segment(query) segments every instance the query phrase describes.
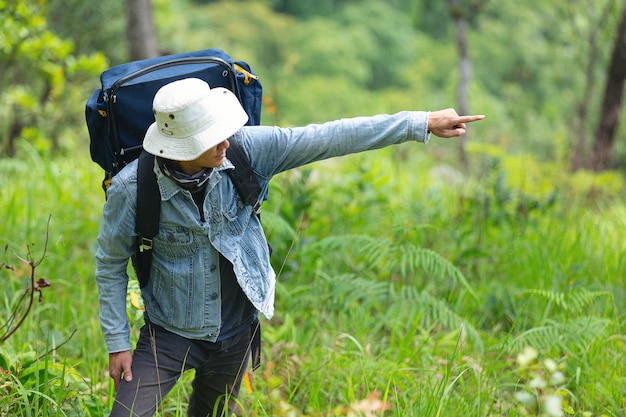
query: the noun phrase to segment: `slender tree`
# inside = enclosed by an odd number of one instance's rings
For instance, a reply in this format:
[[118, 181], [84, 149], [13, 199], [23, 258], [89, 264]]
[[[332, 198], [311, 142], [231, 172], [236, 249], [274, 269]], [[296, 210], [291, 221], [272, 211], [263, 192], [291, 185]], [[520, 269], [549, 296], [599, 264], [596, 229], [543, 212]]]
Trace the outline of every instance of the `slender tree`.
[[[467, 31], [469, 15], [478, 12], [484, 5], [487, 0], [476, 0], [469, 3], [461, 0], [448, 0], [448, 5], [455, 31], [455, 38], [459, 62], [459, 83], [457, 89], [457, 106], [459, 114], [469, 114], [468, 96], [472, 70], [472, 66], [469, 51], [467, 36]], [[466, 145], [469, 139], [469, 134], [467, 133], [459, 140], [459, 161], [464, 168], [468, 169], [468, 162], [466, 152]]]
[[159, 56], [155, 26], [153, 18], [153, 10], [151, 0], [127, 0], [128, 20], [128, 26], [127, 31], [130, 48], [130, 60], [137, 60]]
[[586, 59], [584, 59], [584, 85], [580, 99], [576, 105], [577, 116], [574, 120], [575, 141], [570, 162], [572, 171], [589, 166], [591, 157], [588, 151], [589, 141], [588, 121], [589, 117], [590, 104], [595, 96], [597, 86], [595, 72], [602, 45], [600, 39], [600, 31], [605, 27], [614, 7], [614, 1], [606, 1], [597, 14], [587, 10], [589, 21], [588, 30], [578, 29], [576, 22], [578, 18], [574, 3], [568, 3], [564, 9], [572, 27], [576, 34], [576, 39], [585, 39], [588, 47]]
[[622, 103], [624, 90], [626, 79], [626, 6], [624, 6], [621, 21], [616, 36], [607, 76], [604, 95], [601, 107], [599, 122], [596, 131], [595, 140], [593, 144], [591, 165], [596, 172], [605, 169], [615, 141], [615, 135], [617, 130]]

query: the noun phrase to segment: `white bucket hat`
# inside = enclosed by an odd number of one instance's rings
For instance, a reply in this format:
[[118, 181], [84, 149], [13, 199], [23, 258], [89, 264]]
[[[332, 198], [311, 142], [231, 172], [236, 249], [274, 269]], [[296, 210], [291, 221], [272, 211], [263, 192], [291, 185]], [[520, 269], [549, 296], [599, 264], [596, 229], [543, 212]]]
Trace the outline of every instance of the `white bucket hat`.
[[236, 131], [246, 124], [248, 117], [237, 98], [230, 90], [221, 87], [211, 88], [205, 81], [195, 78], [188, 78], [170, 83], [160, 88], [155, 95], [153, 102], [153, 110], [156, 121], [150, 125], [145, 135], [143, 145], [144, 149], [151, 154], [168, 159], [180, 161], [188, 161], [196, 159], [206, 151], [232, 136]]

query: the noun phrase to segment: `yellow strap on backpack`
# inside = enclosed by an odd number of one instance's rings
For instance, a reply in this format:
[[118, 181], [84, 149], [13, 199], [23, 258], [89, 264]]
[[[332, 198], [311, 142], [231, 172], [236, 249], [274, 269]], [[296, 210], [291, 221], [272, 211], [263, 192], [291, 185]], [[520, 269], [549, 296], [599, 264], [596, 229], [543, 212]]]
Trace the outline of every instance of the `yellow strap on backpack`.
[[258, 76], [248, 71], [239, 65], [235, 63], [234, 66], [238, 71], [244, 74], [244, 85], [248, 85], [250, 83], [251, 79], [258, 80]]

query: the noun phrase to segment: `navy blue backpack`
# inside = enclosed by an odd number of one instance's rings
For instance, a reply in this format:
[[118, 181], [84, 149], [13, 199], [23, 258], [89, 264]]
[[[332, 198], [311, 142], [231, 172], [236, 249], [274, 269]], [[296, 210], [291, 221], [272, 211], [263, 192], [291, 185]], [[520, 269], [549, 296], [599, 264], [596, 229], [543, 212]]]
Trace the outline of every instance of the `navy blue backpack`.
[[[139, 158], [137, 212], [136, 230], [140, 236], [133, 262], [141, 287], [147, 284], [152, 254], [152, 239], [158, 232], [160, 209], [160, 195], [153, 170], [154, 158], [142, 150], [142, 142], [147, 129], [154, 121], [152, 106], [154, 95], [164, 85], [180, 79], [193, 77], [203, 79], [212, 87], [226, 87], [236, 95], [249, 117], [248, 125], [259, 125], [261, 116], [262, 87], [256, 75], [246, 62], [234, 60], [222, 50], [216, 48], [129, 62], [106, 70], [100, 76], [101, 88], [95, 91], [87, 101], [85, 113], [90, 139], [90, 151], [92, 159], [104, 169], [103, 189], [107, 189], [113, 176], [133, 160]], [[256, 213], [260, 209], [259, 200], [261, 189], [244, 151], [232, 140], [226, 157], [235, 165], [235, 170], [228, 170], [229, 176], [243, 203], [254, 206]]]
[[249, 117], [248, 125], [256, 125], [260, 124], [262, 97], [262, 85], [248, 64], [242, 61], [235, 62], [228, 54], [218, 49], [207, 49], [191, 52], [164, 56], [127, 63], [113, 67], [103, 72], [100, 77], [101, 88], [95, 91], [86, 103], [85, 115], [90, 137], [90, 151], [92, 159], [105, 170], [105, 184], [127, 164], [137, 158], [141, 152], [143, 137], [148, 127], [154, 120], [152, 109], [152, 101], [157, 90], [164, 85], [180, 79], [193, 77], [203, 79], [212, 87], [225, 87], [232, 91], [238, 98]]

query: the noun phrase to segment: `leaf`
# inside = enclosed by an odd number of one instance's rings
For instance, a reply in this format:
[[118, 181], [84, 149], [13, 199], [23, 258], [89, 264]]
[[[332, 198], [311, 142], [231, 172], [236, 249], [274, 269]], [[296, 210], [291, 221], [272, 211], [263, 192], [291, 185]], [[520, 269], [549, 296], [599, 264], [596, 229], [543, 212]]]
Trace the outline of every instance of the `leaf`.
[[373, 412], [383, 411], [391, 409], [391, 405], [385, 402], [380, 399], [381, 395], [379, 391], [372, 391], [367, 398], [362, 400], [355, 403], [350, 406], [351, 410], [357, 412], [364, 412], [366, 416], [374, 416]]
[[140, 301], [140, 299], [138, 293], [134, 291], [130, 291], [130, 297], [131, 305], [137, 309], [142, 311], [146, 309], [145, 308]]
[[48, 281], [42, 278], [41, 278], [35, 282], [35, 289], [37, 289], [49, 287], [51, 286], [51, 283]]

